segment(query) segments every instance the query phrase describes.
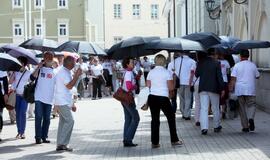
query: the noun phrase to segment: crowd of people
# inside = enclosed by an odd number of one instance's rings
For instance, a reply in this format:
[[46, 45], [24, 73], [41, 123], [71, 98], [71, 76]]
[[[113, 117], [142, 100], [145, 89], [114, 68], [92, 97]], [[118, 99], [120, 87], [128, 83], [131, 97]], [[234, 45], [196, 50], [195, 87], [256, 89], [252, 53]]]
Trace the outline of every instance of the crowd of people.
[[[48, 51], [44, 53], [42, 61], [36, 66], [29, 65], [26, 57], [19, 57], [18, 59], [22, 65], [21, 71], [15, 72], [0, 72], [0, 79], [1, 83], [0, 88], [0, 133], [3, 127], [3, 110], [9, 100], [11, 93], [15, 93], [16, 97], [16, 102], [13, 109], [9, 110], [11, 124], [16, 122], [17, 128], [17, 133], [16, 138], [21, 139], [26, 139], [25, 131], [26, 127], [27, 111], [29, 118], [35, 117], [35, 144], [50, 143], [48, 136], [51, 116], [55, 117], [59, 115], [59, 121], [56, 151], [73, 151], [68, 145], [70, 140], [74, 124], [74, 120], [71, 111], [76, 112], [77, 109], [74, 101], [89, 97], [93, 100], [101, 99], [102, 97], [111, 95], [120, 87], [134, 95], [140, 92], [142, 79], [144, 80], [145, 86], [149, 88], [149, 94], [147, 104], [149, 107], [152, 119], [151, 124], [151, 136], [152, 148], [156, 148], [160, 147], [159, 141], [160, 111], [162, 111], [166, 117], [168, 122], [172, 146], [180, 146], [184, 143], [179, 139], [177, 134], [176, 113], [179, 110], [184, 120], [191, 120], [191, 109], [195, 106], [194, 118], [196, 126], [201, 126], [201, 135], [207, 135], [209, 127], [208, 122], [209, 114], [213, 114], [214, 133], [222, 130], [221, 118], [232, 118], [239, 111], [243, 132], [255, 131], [254, 119], [256, 106], [255, 99], [255, 88], [256, 79], [259, 78], [259, 73], [256, 67], [252, 62], [248, 60], [249, 54], [248, 50], [244, 50], [240, 51], [240, 59], [231, 61], [226, 60], [223, 54], [219, 54], [213, 49], [209, 49], [208, 54], [199, 52], [193, 54], [186, 52], [178, 52], [174, 53], [173, 60], [168, 63], [168, 59], [159, 53], [152, 64], [146, 56], [143, 60], [130, 58], [126, 58], [120, 61], [111, 60], [105, 57], [83, 57], [77, 58], [70, 55], [65, 57], [61, 55], [55, 56], [53, 52]], [[136, 108], [135, 100], [131, 104], [122, 103], [124, 114], [123, 147], [135, 147], [139, 144], [134, 143], [133, 140], [140, 121], [139, 111]], [[34, 103], [28, 103], [24, 96], [24, 86], [31, 82], [35, 82], [35, 98]], [[179, 94], [180, 103], [176, 100]]]

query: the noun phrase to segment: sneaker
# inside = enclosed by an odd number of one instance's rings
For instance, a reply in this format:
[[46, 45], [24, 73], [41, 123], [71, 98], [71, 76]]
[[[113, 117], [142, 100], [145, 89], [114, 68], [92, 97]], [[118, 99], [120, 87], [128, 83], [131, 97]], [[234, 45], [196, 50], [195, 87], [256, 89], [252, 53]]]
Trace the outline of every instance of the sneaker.
[[200, 122], [196, 122], [195, 124], [196, 126], [200, 126]]
[[217, 133], [221, 131], [222, 127], [223, 126], [218, 126], [220, 127], [214, 128], [214, 132], [218, 132]]
[[92, 98], [92, 100], [96, 100], [96, 98]]
[[21, 138], [21, 139], [25, 139], [26, 138], [24, 133], [23, 135], [22, 133]]
[[152, 144], [152, 148], [154, 149], [155, 148], [159, 148], [160, 146], [160, 144]]
[[41, 139], [37, 138], [39, 139], [36, 139], [36, 144], [41, 144], [41, 142], [42, 144]]
[[242, 128], [242, 132], [247, 132], [245, 133], [249, 132], [249, 128]]
[[42, 141], [42, 143], [50, 143], [50, 141], [45, 138], [43, 138]]
[[183, 142], [181, 141], [175, 141], [177, 142], [173, 142], [170, 144], [174, 147], [181, 146], [183, 145]]
[[57, 151], [63, 151], [72, 152], [73, 150], [73, 149], [68, 147], [64, 145], [61, 145], [57, 147], [56, 150]]
[[16, 137], [16, 139], [21, 139], [21, 135], [19, 134], [17, 134]]
[[124, 147], [134, 147], [138, 146], [138, 144], [130, 143], [124, 143]]
[[202, 131], [201, 129], [201, 134], [203, 135], [207, 135], [208, 130], [207, 129], [203, 129]]
[[249, 129], [250, 131], [254, 131], [255, 129], [254, 120], [253, 119], [249, 119]]

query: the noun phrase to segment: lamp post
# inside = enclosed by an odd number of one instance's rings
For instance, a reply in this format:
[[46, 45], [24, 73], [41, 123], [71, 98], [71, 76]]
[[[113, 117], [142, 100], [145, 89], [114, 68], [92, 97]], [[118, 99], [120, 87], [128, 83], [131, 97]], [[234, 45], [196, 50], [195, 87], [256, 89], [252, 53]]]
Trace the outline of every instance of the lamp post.
[[234, 0], [235, 3], [240, 4], [246, 3], [248, 0]]
[[207, 12], [208, 10], [209, 17], [210, 19], [215, 20], [220, 18], [221, 11], [219, 8], [218, 14], [215, 16], [214, 17], [212, 13], [215, 11], [215, 1], [213, 0], [205, 0], [205, 5]]

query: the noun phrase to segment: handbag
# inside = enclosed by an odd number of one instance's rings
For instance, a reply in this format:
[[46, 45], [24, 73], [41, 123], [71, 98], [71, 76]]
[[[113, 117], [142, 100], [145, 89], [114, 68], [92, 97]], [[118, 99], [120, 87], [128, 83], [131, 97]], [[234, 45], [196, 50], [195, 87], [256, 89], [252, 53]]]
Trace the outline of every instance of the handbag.
[[133, 103], [134, 103], [134, 99], [133, 94], [132, 92], [128, 92], [126, 91], [122, 88], [123, 84], [123, 83], [122, 81], [121, 88], [120, 86], [117, 90], [113, 95], [113, 99], [114, 98], [122, 103], [127, 104], [125, 105], [129, 105]]
[[26, 71], [26, 69], [21, 76], [16, 86], [15, 90], [12, 91], [8, 93], [8, 99], [6, 105], [6, 109], [9, 110], [13, 110], [15, 108], [16, 102], [16, 90], [18, 87], [22, 78]]
[[35, 80], [24, 86], [23, 98], [27, 101], [26, 102], [30, 103], [34, 103], [35, 99], [34, 98], [35, 90], [39, 76], [40, 70], [38, 72], [38, 76]]
[[[180, 75], [182, 66], [183, 58], [182, 56], [180, 65], [179, 74], [178, 73], [179, 77], [174, 73], [173, 75], [174, 87], [176, 89], [180, 88], [180, 77], [179, 79]], [[175, 67], [175, 60], [174, 62], [174, 69]]]
[[194, 86], [196, 82], [198, 79], [197, 77], [196, 79], [190, 87], [190, 91], [192, 92], [196, 91], [195, 90]]

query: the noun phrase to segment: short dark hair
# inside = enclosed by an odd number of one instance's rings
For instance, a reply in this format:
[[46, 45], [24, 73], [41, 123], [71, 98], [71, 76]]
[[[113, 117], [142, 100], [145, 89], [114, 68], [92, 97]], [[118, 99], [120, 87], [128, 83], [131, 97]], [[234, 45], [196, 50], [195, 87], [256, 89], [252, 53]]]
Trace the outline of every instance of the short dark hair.
[[23, 66], [26, 66], [28, 63], [28, 59], [25, 57], [21, 56], [17, 58], [22, 64], [23, 62]]
[[249, 58], [249, 51], [247, 50], [240, 50], [240, 56], [245, 58]]
[[64, 58], [63, 66], [66, 67], [70, 64], [75, 61], [75, 58], [71, 56], [68, 56]]
[[123, 69], [124, 67], [126, 69], [128, 64], [130, 63], [130, 60], [134, 59], [130, 57], [126, 57], [128, 58], [124, 58], [122, 62]]

